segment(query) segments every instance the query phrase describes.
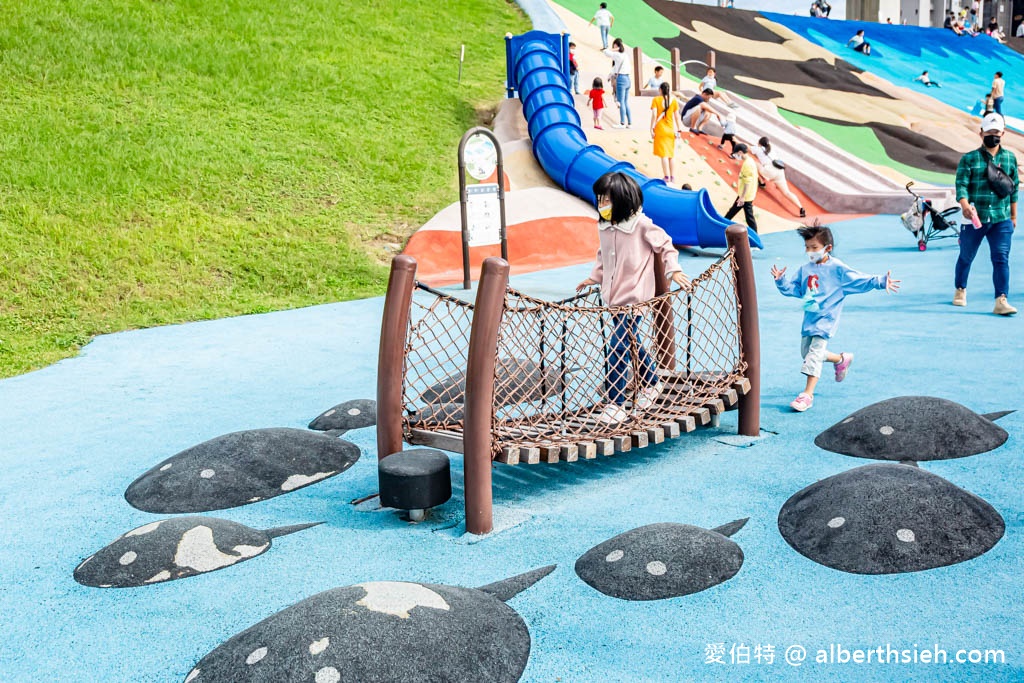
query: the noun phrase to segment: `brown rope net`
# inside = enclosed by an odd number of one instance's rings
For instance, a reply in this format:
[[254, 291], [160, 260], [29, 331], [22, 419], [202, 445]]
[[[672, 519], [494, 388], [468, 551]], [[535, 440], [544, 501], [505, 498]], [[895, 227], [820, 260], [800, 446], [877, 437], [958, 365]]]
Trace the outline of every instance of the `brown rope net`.
[[[507, 459], [510, 450], [538, 448], [552, 452], [676, 425], [718, 400], [741, 381], [747, 364], [742, 359], [733, 254], [731, 250], [693, 281], [691, 289], [672, 291], [649, 301], [618, 307], [603, 306], [596, 288], [561, 302], [544, 301], [508, 288], [499, 331], [492, 425], [492, 456]], [[405, 363], [405, 429], [407, 438], [413, 429], [461, 434], [465, 393], [465, 373], [473, 306], [442, 292], [419, 285], [413, 305]]]

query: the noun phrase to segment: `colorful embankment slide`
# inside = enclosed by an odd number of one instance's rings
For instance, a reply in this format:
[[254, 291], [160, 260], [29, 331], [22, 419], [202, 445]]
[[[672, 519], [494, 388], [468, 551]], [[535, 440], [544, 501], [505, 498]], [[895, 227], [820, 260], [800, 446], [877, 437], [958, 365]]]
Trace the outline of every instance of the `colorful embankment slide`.
[[[510, 91], [517, 91], [522, 103], [535, 156], [548, 175], [562, 188], [588, 202], [594, 202], [592, 184], [603, 174], [614, 171], [623, 172], [637, 180], [644, 192], [644, 212], [667, 231], [676, 244], [715, 247], [725, 247], [725, 228], [731, 223], [718, 215], [706, 190], [686, 191], [671, 188], [662, 180], [649, 178], [637, 171], [631, 163], [614, 159], [598, 146], [588, 144], [567, 80], [568, 36], [532, 31], [522, 35], [506, 37], [506, 53]], [[762, 244], [757, 232], [749, 231], [751, 245], [761, 248]]]

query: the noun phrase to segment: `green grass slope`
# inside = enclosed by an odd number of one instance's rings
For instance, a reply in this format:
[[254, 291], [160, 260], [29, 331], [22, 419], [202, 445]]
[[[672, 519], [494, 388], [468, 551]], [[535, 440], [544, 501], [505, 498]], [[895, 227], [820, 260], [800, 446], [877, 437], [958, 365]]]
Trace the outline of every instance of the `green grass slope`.
[[[280, 309], [382, 293], [386, 279], [381, 246], [396, 245], [457, 195], [455, 152], [459, 137], [503, 97], [505, 31], [528, 31], [528, 21], [508, 0], [455, 0], [438, 5], [407, 0], [367, 3], [344, 1], [77, 0], [71, 3], [25, 0], [6, 7], [0, 33], [0, 377], [28, 371], [72, 354], [95, 334], [138, 327]], [[464, 42], [467, 56], [461, 86], [457, 85], [459, 48]]]

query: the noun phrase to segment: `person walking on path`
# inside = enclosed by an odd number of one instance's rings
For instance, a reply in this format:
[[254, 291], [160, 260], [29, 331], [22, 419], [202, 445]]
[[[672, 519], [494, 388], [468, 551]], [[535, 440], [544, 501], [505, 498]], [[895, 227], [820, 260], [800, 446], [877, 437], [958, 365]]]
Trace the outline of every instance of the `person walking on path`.
[[609, 46], [608, 43], [610, 30], [614, 23], [614, 17], [611, 12], [607, 9], [607, 3], [602, 2], [595, 14], [588, 24], [588, 26], [596, 24], [600, 30], [602, 42], [602, 49], [607, 50]]
[[1017, 200], [1019, 177], [1017, 160], [1014, 154], [1000, 145], [1005, 125], [1002, 115], [992, 113], [984, 118], [981, 126], [982, 146], [963, 155], [959, 161], [956, 173], [956, 198], [968, 223], [961, 226], [959, 238], [959, 254], [954, 271], [955, 287], [953, 306], [967, 306], [966, 290], [971, 266], [983, 239], [988, 241], [992, 265], [995, 302], [993, 314], [1008, 316], [1018, 312], [1008, 301], [1010, 247], [1017, 217]]
[[825, 361], [833, 363], [837, 383], [844, 380], [854, 357], [852, 353], [835, 353], [828, 350], [827, 345], [836, 332], [846, 295], [882, 289], [895, 294], [899, 289], [900, 281], [892, 279], [890, 271], [883, 276], [872, 276], [857, 271], [831, 255], [834, 245], [834, 238], [830, 228], [816, 223], [796, 230], [804, 242], [808, 261], [786, 278], [786, 267], [771, 266], [771, 274], [779, 291], [782, 295], [803, 299], [804, 314], [801, 335], [802, 374], [806, 377], [804, 390], [789, 404], [794, 411], [803, 412], [812, 407], [814, 392]]
[[759, 176], [764, 178], [764, 183], [773, 183], [784, 196], [797, 207], [799, 217], [806, 217], [806, 212], [799, 199], [789, 188], [785, 175], [785, 164], [772, 154], [771, 143], [767, 137], [761, 137], [753, 151], [759, 167]]
[[[684, 288], [690, 288], [690, 282], [678, 262], [678, 254], [668, 234], [642, 213], [643, 193], [635, 179], [620, 172], [610, 172], [597, 179], [593, 186], [599, 217], [598, 225], [599, 247], [591, 275], [577, 286], [578, 291], [595, 284], [601, 285], [601, 296], [607, 306], [617, 307], [644, 302], [655, 297], [655, 263], [660, 261], [666, 275], [676, 284]], [[623, 404], [626, 400], [631, 370], [634, 389], [634, 410], [649, 411], [665, 388], [660, 380], [655, 363], [646, 349], [639, 331], [640, 315], [626, 309], [611, 316], [612, 331], [608, 343], [606, 371], [608, 402], [596, 418], [604, 424], [618, 424], [629, 418]]]
[[753, 203], [758, 189], [758, 176], [756, 164], [749, 152], [748, 146], [741, 142], [735, 146], [735, 152], [740, 155], [742, 162], [738, 180], [736, 200], [724, 216], [726, 220], [730, 220], [742, 209], [744, 213], [745, 220], [748, 227], [757, 232], [757, 226], [754, 214], [754, 207]]
[[671, 93], [670, 85], [666, 82], [662, 82], [659, 88], [660, 96], [652, 98], [651, 111], [651, 135], [653, 139], [653, 152], [655, 156], [660, 158], [664, 180], [670, 183], [674, 182], [674, 154], [676, 137], [682, 126], [679, 115], [678, 103]]
[[620, 124], [612, 126], [616, 128], [632, 128], [632, 123], [629, 102], [629, 93], [631, 85], [631, 61], [625, 50], [624, 43], [619, 37], [612, 42], [612, 48], [602, 51], [612, 59], [612, 69], [608, 78], [613, 81], [616, 100], [619, 106]]
[[588, 91], [588, 105], [592, 107], [595, 129], [604, 129], [601, 125], [601, 117], [604, 106], [604, 89], [601, 77], [596, 77], [592, 84], [592, 89]]
[[1004, 99], [1004, 95], [1005, 83], [1002, 72], [996, 72], [991, 87], [991, 93], [993, 100], [994, 112], [1003, 116], [1002, 106]]

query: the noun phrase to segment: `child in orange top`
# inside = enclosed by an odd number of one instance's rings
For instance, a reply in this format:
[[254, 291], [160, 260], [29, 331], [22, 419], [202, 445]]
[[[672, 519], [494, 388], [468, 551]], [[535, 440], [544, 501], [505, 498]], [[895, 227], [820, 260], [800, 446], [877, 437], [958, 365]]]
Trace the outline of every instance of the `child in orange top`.
[[594, 127], [597, 129], [603, 129], [600, 123], [601, 112], [604, 107], [603, 100], [604, 92], [602, 79], [598, 77], [593, 80], [592, 90], [588, 91], [588, 105], [592, 106], [594, 119]]

